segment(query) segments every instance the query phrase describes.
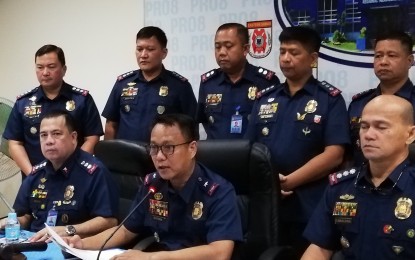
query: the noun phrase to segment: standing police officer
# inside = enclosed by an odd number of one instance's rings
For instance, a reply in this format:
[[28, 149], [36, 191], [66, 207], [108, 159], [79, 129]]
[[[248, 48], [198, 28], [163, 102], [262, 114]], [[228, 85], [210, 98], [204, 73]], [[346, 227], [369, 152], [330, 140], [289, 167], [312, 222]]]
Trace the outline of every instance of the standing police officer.
[[203, 124], [208, 139], [235, 139], [243, 137], [247, 127], [250, 113], [252, 109], [257, 92], [269, 86], [279, 84], [279, 81], [274, 72], [263, 68], [254, 66], [248, 63], [246, 59], [249, 49], [249, 38], [248, 29], [243, 25], [236, 23], [228, 23], [220, 26], [217, 30], [215, 37], [215, 55], [216, 61], [220, 68], [212, 70], [202, 75], [199, 91], [198, 108], [198, 122]]
[[174, 113], [183, 113], [189, 115], [194, 118], [196, 111], [197, 102], [191, 86], [187, 79], [173, 71], [166, 70], [161, 62], [167, 57], [167, 39], [165, 33], [158, 27], [149, 26], [143, 28], [137, 33], [136, 40], [136, 56], [139, 70], [131, 71], [119, 76], [108, 99], [107, 103], [101, 115], [107, 119], [105, 126], [105, 139], [123, 139], [137, 141], [148, 142], [150, 135], [150, 126], [155, 116], [159, 114]]
[[103, 132], [100, 116], [93, 99], [87, 90], [81, 89], [70, 85], [63, 81], [66, 71], [65, 57], [62, 49], [54, 45], [45, 45], [38, 50], [35, 55], [36, 73], [40, 86], [18, 97], [8, 120], [4, 134], [4, 138], [9, 140], [9, 151], [12, 158], [17, 164], [23, 173], [27, 176], [32, 170], [32, 166], [41, 162], [44, 158], [41, 152], [39, 140], [39, 126], [43, 115], [49, 111], [60, 109], [66, 110], [76, 119], [78, 124], [77, 128], [79, 144], [83, 150], [92, 153], [95, 145], [98, 141]]
[[302, 260], [329, 260], [334, 251], [340, 250], [345, 259], [415, 259], [415, 214], [411, 211], [415, 200], [415, 165], [410, 162], [408, 146], [415, 140], [414, 111], [412, 106], [406, 99], [393, 95], [381, 95], [369, 101], [362, 112], [360, 133], [361, 147], [368, 164], [329, 175], [330, 184], [314, 213], [304, 233], [306, 237], [312, 243], [303, 256]]
[[46, 160], [33, 167], [31, 174], [24, 180], [20, 188], [13, 206], [19, 217], [22, 228], [37, 232], [30, 240], [35, 241], [48, 239], [44, 223], [48, 223], [61, 236], [78, 234], [83, 237], [93, 235], [117, 224], [116, 216], [118, 208], [118, 191], [111, 178], [109, 171], [92, 155], [82, 150], [77, 147], [77, 133], [75, 129], [75, 121], [67, 111], [52, 111], [43, 116], [40, 125], [40, 143], [42, 152]]
[[409, 78], [409, 70], [412, 66], [414, 59], [412, 54], [413, 42], [412, 38], [404, 32], [400, 31], [393, 31], [384, 33], [378, 36], [375, 43], [374, 60], [374, 71], [380, 82], [377, 88], [370, 89], [355, 95], [348, 109], [349, 115], [352, 143], [352, 149], [354, 165], [358, 166], [362, 164], [364, 160], [360, 145], [359, 134], [359, 130], [362, 110], [367, 103], [376, 96], [383, 94], [391, 94], [399, 96], [408, 100], [415, 106], [415, 89], [413, 84]]
[[279, 60], [281, 69], [286, 78], [286, 82], [278, 86], [273, 86], [258, 93], [258, 98], [252, 111], [251, 119], [246, 136], [251, 140], [263, 143], [268, 146], [271, 152], [272, 160], [280, 177], [282, 193], [285, 197], [282, 202], [282, 238], [285, 244], [293, 245], [298, 252], [302, 253], [306, 246], [306, 242], [301, 235], [306, 224], [312, 212], [322, 195], [327, 184], [325, 176], [342, 162], [344, 151], [344, 146], [349, 143], [348, 127], [346, 106], [340, 90], [325, 82], [319, 82], [312, 75], [312, 67], [316, 66], [321, 40], [317, 32], [311, 28], [301, 26], [285, 28], [279, 37], [281, 43]]

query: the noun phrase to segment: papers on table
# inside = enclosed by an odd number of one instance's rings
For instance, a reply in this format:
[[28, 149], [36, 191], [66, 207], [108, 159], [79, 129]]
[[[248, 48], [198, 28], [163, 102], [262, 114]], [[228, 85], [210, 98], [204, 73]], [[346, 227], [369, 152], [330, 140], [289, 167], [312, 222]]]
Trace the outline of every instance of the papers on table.
[[[51, 236], [53, 242], [64, 251], [84, 260], [96, 260], [98, 255], [98, 250], [85, 250], [73, 248], [68, 245], [52, 228], [45, 223], [48, 232]], [[100, 260], [108, 260], [112, 257], [116, 255], [120, 254], [125, 250], [119, 249], [111, 249], [107, 250], [101, 251]]]

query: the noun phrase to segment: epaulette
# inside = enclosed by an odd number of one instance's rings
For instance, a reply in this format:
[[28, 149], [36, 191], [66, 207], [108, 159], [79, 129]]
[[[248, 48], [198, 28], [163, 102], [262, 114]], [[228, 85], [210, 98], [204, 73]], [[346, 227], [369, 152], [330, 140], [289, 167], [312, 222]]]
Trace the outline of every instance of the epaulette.
[[271, 85], [273, 86], [270, 86], [262, 90], [257, 92], [256, 97], [256, 99], [258, 99], [262, 96], [274, 90], [275, 88], [276, 90], [276, 85]]
[[72, 87], [72, 91], [78, 94], [81, 94], [83, 96], [87, 96], [89, 92], [88, 90], [83, 89], [75, 87]]
[[171, 75], [175, 77], [184, 82], [188, 81], [188, 79], [178, 73], [174, 71], [169, 71]]
[[117, 81], [120, 81], [124, 79], [132, 76], [132, 74], [133, 76], [135, 71], [133, 70], [134, 71], [130, 71], [121, 75], [120, 74], [117, 78]]
[[358, 171], [356, 168], [350, 168], [352, 169], [337, 172], [329, 175], [328, 178], [329, 178], [329, 182], [331, 186], [336, 185], [336, 184], [345, 180], [353, 178], [357, 175]]
[[199, 184], [201, 189], [210, 196], [212, 196], [216, 190], [219, 186], [219, 184], [214, 182], [212, 182], [206, 178], [202, 177], [199, 177], [198, 180], [198, 184]]
[[212, 78], [214, 78], [214, 76], [219, 75], [218, 70], [220, 69], [212, 69], [214, 70], [210, 70], [210, 71], [205, 73], [201, 75], [201, 82], [203, 83], [207, 81]]
[[325, 81], [322, 81], [317, 84], [327, 91], [330, 95], [334, 97], [335, 96], [339, 95], [342, 91], [339, 89], [335, 87], [329, 83]]
[[30, 94], [32, 94], [36, 92], [39, 88], [40, 87], [35, 87], [34, 89], [27, 91], [22, 94], [19, 95], [15, 98], [18, 100]]
[[261, 76], [263, 78], [268, 79], [266, 80], [271, 80], [275, 74], [276, 73], [272, 71], [262, 67], [258, 67], [257, 74]]
[[151, 185], [152, 184], [156, 181], [161, 178], [157, 172], [152, 172], [154, 173], [147, 174], [144, 179], [144, 185], [147, 186]]
[[82, 162], [80, 164], [84, 170], [86, 170], [89, 174], [93, 174], [98, 167], [99, 166], [95, 163], [91, 163], [87, 162], [84, 160], [82, 160]]
[[42, 169], [46, 166], [47, 162], [46, 160], [44, 161], [43, 161], [40, 163], [32, 167], [32, 170], [30, 174], [33, 175], [41, 169]]
[[375, 88], [371, 89], [369, 89], [356, 94], [352, 97], [352, 100], [355, 100], [363, 97], [368, 95], [372, 93], [377, 89]]

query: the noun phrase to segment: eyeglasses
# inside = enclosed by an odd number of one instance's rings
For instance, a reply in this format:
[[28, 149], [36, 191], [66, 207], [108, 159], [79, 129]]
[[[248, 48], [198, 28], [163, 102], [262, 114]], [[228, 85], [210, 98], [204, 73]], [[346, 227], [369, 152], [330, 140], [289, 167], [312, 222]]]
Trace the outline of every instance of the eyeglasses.
[[151, 144], [146, 146], [146, 148], [148, 152], [151, 156], [156, 156], [161, 149], [162, 154], [166, 156], [171, 155], [174, 153], [175, 149], [175, 147], [182, 145], [188, 144], [192, 142], [193, 141], [189, 141], [187, 142], [186, 142], [174, 145], [167, 144], [158, 146], [160, 145]]

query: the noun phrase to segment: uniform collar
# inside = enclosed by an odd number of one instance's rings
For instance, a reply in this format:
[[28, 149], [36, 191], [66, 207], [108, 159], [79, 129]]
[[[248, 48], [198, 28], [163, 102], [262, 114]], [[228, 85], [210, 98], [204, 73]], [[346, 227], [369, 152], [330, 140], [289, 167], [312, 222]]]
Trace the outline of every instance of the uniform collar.
[[[391, 189], [395, 184], [395, 189], [397, 188], [403, 190], [406, 184], [406, 180], [409, 175], [407, 171], [408, 166], [410, 163], [409, 159], [406, 159], [395, 168], [392, 172], [379, 186], [379, 188], [387, 189]], [[373, 184], [371, 180], [371, 176], [369, 170], [368, 163], [365, 163], [362, 167], [359, 175], [355, 183], [360, 186], [366, 186], [373, 187]]]
[[[63, 96], [69, 99], [71, 98], [71, 91], [72, 87], [70, 85], [63, 81], [61, 88], [56, 98], [55, 99], [60, 98], [58, 97]], [[35, 102], [42, 99], [48, 99], [44, 91], [42, 86], [39, 86], [39, 91], [35, 92], [36, 100]]]
[[222, 72], [219, 77], [219, 81], [220, 83], [224, 82], [224, 81], [232, 84], [236, 84], [240, 82], [245, 79], [246, 80], [250, 82], [255, 82], [256, 72], [256, 67], [252, 65], [251, 65], [247, 60], [244, 69], [244, 71], [241, 78], [236, 83], [232, 83], [229, 78], [227, 74], [221, 70], [220, 71]]
[[[174, 191], [188, 204], [192, 196], [194, 190], [198, 184], [197, 182], [197, 178], [201, 175], [201, 171], [199, 166], [196, 162], [194, 170], [192, 174], [184, 186], [180, 191]], [[172, 189], [170, 186], [169, 189]]]
[[66, 177], [69, 177], [70, 172], [73, 170], [80, 153], [80, 148], [77, 147], [75, 150], [63, 164], [59, 169], [55, 171], [50, 161], [49, 160], [47, 161], [46, 170], [49, 173], [54, 175], [59, 174], [61, 174]]
[[137, 76], [138, 80], [142, 81], [143, 82], [154, 82], [159, 80], [163, 82], [167, 82], [167, 71], [164, 66], [165, 65], [162, 65], [162, 69], [159, 75], [157, 76], [153, 79], [149, 81], [147, 81], [144, 77], [141, 69], [139, 70], [138, 71]]
[[[317, 80], [312, 76], [310, 76], [310, 77], [306, 82], [302, 89], [301, 89], [295, 94], [299, 93], [304, 92], [310, 95], [312, 95], [315, 93], [316, 89]], [[278, 91], [283, 91], [289, 96], [291, 96], [289, 89], [289, 87], [287, 81], [286, 81], [282, 84], [283, 86], [283, 87], [278, 89]]]
[[[414, 91], [414, 86], [410, 80], [409, 77], [408, 79], [404, 84], [394, 95], [396, 95], [398, 96], [406, 99], [409, 100], [411, 99], [412, 92]], [[378, 85], [375, 92], [377, 96], [382, 94], [381, 92], [380, 85]]]

